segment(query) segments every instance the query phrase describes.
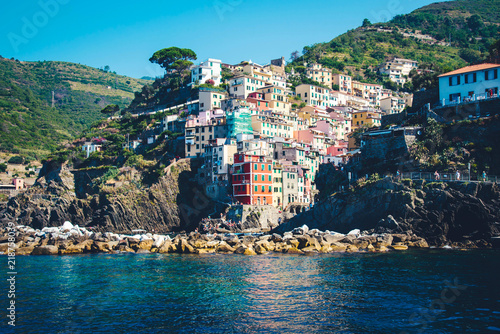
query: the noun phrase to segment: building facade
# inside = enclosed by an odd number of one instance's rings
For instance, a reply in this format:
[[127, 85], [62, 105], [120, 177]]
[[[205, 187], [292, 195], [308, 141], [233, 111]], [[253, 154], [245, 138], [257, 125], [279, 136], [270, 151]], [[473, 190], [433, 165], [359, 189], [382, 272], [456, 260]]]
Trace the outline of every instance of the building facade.
[[500, 85], [500, 80], [498, 74], [500, 70], [500, 64], [482, 64], [465, 67], [451, 72], [443, 74], [439, 76], [439, 94], [442, 105], [447, 105], [453, 103], [460, 103], [468, 100], [472, 101], [480, 99], [484, 99], [498, 96], [498, 92]]

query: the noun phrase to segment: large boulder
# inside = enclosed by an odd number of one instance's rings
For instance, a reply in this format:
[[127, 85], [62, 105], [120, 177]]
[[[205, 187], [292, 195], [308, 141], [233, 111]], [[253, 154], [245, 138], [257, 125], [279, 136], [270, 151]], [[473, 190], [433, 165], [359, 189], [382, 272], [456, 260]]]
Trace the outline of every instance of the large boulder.
[[67, 244], [64, 248], [60, 249], [60, 254], [74, 254], [87, 253], [92, 251], [92, 246], [94, 242], [93, 240], [88, 239], [79, 243], [73, 244]]
[[34, 248], [31, 254], [32, 255], [58, 255], [58, 247], [53, 245], [48, 245], [44, 246], [38, 246]]
[[221, 241], [216, 250], [219, 253], [234, 253], [235, 251], [236, 250], [224, 241]]
[[149, 251], [153, 247], [154, 241], [153, 239], [143, 239], [145, 240], [141, 240], [135, 247], [135, 245], [132, 247], [130, 248], [136, 249], [136, 251], [140, 249]]
[[339, 242], [334, 242], [332, 243], [331, 243], [329, 247], [330, 247], [332, 252], [345, 252], [347, 248], [347, 245]]
[[386, 246], [385, 247], [393, 245], [392, 244], [393, 238], [391, 234], [384, 234], [377, 237], [376, 247]]
[[193, 247], [188, 243], [186, 239], [180, 239], [177, 245], [177, 248], [178, 252], [183, 253], [189, 253], [193, 254], [196, 253], [194, 247]]

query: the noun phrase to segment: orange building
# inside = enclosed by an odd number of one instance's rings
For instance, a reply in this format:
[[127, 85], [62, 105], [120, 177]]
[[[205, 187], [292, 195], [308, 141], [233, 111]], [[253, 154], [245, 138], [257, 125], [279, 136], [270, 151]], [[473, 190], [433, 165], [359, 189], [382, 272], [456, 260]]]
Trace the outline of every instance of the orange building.
[[232, 177], [233, 197], [242, 204], [253, 205], [272, 205], [272, 175], [273, 171], [272, 160], [260, 155], [247, 155], [238, 153], [234, 155], [234, 162], [232, 170]]

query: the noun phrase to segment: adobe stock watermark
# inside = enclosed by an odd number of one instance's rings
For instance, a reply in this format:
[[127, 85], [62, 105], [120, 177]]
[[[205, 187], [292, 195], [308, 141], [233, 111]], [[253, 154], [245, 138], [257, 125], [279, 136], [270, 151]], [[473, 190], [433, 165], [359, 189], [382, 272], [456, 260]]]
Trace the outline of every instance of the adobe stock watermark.
[[376, 11], [372, 10], [370, 14], [372, 15], [373, 20], [374, 24], [376, 22], [386, 22], [390, 20], [395, 16], [403, 13], [403, 7], [400, 0], [389, 0], [387, 4], [386, 8], [379, 11]]
[[[425, 333], [428, 328], [429, 322], [436, 320], [437, 314], [441, 311], [445, 311], [447, 305], [454, 303], [457, 299], [467, 288], [467, 286], [458, 284], [458, 279], [456, 276], [452, 282], [445, 280], [443, 282], [446, 286], [441, 292], [439, 298], [435, 299], [430, 303], [428, 308], [420, 309], [409, 317], [408, 322], [413, 326], [421, 326], [416, 333]], [[409, 334], [407, 331], [403, 331], [399, 334]]]
[[225, 13], [234, 11], [235, 7], [236, 7], [243, 3], [243, 0], [216, 0], [213, 6], [220, 20], [220, 21], [224, 21], [224, 17]]
[[6, 35], [13, 49], [16, 53], [19, 52], [19, 46], [27, 44], [38, 35], [39, 31], [49, 23], [51, 18], [53, 18], [59, 13], [61, 5], [67, 5], [71, 0], [39, 0], [38, 3], [40, 10], [36, 11], [30, 18], [25, 16], [21, 18], [22, 25], [19, 33], [10, 32]]

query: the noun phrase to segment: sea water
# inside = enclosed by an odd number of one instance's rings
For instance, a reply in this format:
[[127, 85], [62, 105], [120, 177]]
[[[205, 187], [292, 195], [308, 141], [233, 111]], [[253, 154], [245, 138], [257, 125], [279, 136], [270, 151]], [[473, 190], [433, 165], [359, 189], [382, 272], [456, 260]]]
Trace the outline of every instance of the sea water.
[[[417, 250], [403, 252], [340, 254], [310, 256], [273, 254], [256, 256], [230, 255], [129, 254], [58, 256], [17, 256], [16, 261], [16, 327], [8, 326], [7, 309], [9, 305], [7, 281], [2, 279], [1, 332], [32, 333], [337, 333], [500, 333], [500, 250]], [[0, 257], [0, 267], [7, 279], [7, 257]]]

